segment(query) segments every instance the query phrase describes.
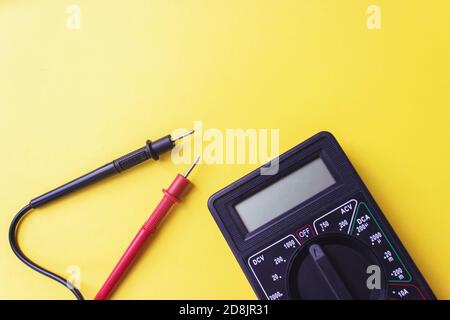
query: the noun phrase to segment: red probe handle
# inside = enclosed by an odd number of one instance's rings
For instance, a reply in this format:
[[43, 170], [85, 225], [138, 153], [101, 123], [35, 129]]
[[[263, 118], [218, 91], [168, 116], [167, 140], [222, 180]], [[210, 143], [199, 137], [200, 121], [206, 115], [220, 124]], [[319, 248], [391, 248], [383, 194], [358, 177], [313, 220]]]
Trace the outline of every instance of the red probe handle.
[[141, 228], [105, 282], [94, 299], [97, 300], [103, 300], [107, 299], [126, 271], [138, 254], [151, 234], [156, 230], [158, 226], [170, 209], [175, 203], [180, 201], [182, 195], [185, 191], [186, 187], [190, 185], [190, 181], [183, 176], [178, 174], [167, 190], [163, 190], [164, 196], [149, 218]]

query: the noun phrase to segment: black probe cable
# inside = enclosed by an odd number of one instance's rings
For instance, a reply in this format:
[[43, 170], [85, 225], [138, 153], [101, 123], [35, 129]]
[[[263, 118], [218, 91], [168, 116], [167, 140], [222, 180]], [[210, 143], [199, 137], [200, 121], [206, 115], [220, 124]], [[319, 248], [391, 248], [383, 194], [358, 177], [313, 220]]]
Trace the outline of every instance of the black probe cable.
[[72, 284], [67, 280], [48, 270], [40, 266], [32, 261], [23, 253], [18, 244], [16, 234], [19, 225], [21, 220], [32, 208], [30, 205], [27, 205], [16, 214], [11, 223], [9, 231], [9, 241], [12, 249], [16, 256], [25, 264], [34, 270], [60, 283], [68, 288], [75, 296], [79, 300], [84, 300], [84, 298], [80, 291]]
[[148, 140], [145, 146], [113, 161], [74, 180], [48, 192], [32, 200], [15, 215], [10, 225], [9, 232], [9, 240], [11, 248], [17, 257], [25, 264], [32, 269], [60, 283], [69, 289], [75, 296], [79, 300], [85, 300], [80, 291], [68, 280], [42, 267], [35, 263], [26, 256], [20, 248], [17, 240], [17, 236], [20, 223], [25, 216], [29, 213], [31, 209], [37, 208], [49, 202], [81, 188], [135, 166], [149, 159], [158, 160], [160, 154], [167, 152], [175, 147], [175, 142], [194, 133], [194, 129], [174, 138], [168, 135], [153, 142]]

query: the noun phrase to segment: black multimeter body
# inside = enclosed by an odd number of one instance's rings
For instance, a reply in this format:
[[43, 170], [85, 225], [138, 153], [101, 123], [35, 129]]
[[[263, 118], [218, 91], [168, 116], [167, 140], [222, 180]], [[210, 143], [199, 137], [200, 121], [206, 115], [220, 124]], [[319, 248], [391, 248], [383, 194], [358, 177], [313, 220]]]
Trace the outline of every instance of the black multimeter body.
[[[209, 209], [258, 297], [264, 299], [436, 299], [433, 293], [373, 198], [334, 137], [329, 132], [321, 132], [279, 156], [277, 173], [271, 175], [261, 174], [261, 168], [252, 172], [213, 195], [208, 202]], [[333, 183], [289, 208], [277, 216], [255, 226], [246, 225], [244, 217], [237, 209], [241, 203], [285, 179], [290, 193], [295, 195], [295, 181], [288, 177], [314, 161], [319, 158], [325, 165], [333, 179]], [[273, 201], [285, 201], [278, 185], [274, 189], [277, 196]], [[260, 206], [258, 210], [251, 211], [250, 215], [258, 215], [259, 211], [271, 212]], [[258, 209], [258, 201], [268, 201], [267, 195], [251, 204]], [[277, 211], [280, 206], [276, 204]]]

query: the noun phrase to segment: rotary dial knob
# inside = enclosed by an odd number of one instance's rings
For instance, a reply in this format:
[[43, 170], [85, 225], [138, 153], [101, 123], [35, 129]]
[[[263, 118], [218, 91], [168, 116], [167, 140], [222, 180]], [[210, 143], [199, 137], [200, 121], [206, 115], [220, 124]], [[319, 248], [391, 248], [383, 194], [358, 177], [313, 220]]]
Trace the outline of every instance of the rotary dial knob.
[[316, 237], [302, 245], [294, 255], [289, 264], [287, 282], [287, 291], [290, 299], [325, 299], [330, 300], [335, 299], [339, 300], [358, 299], [385, 299], [387, 282], [378, 259], [370, 247], [355, 237], [339, 234], [327, 234]]

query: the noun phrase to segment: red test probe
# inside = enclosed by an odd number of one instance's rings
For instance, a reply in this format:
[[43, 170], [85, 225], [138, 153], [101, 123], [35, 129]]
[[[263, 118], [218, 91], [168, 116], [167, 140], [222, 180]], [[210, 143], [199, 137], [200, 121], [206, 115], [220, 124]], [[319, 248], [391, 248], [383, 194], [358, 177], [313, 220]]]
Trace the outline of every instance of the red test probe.
[[108, 298], [126, 271], [130, 266], [144, 245], [146, 241], [155, 231], [172, 206], [177, 202], [179, 202], [183, 193], [190, 184], [190, 182], [187, 178], [190, 173], [198, 162], [200, 158], [199, 156], [184, 175], [178, 174], [171, 184], [168, 189], [163, 189], [164, 196], [149, 218], [144, 224], [131, 243], [97, 294], [94, 300], [104, 300]]

